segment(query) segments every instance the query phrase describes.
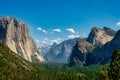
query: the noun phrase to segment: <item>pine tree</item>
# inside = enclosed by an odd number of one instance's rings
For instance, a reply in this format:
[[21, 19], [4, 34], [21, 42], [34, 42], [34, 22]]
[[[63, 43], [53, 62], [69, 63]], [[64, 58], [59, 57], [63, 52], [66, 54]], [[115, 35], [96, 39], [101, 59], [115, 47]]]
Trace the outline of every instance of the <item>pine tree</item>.
[[115, 50], [112, 55], [111, 60], [109, 74], [109, 79], [112, 80], [120, 80], [120, 50], [116, 49]]
[[108, 80], [108, 72], [106, 68], [105, 70], [105, 68], [102, 64], [101, 69], [99, 75], [99, 79], [97, 80]]

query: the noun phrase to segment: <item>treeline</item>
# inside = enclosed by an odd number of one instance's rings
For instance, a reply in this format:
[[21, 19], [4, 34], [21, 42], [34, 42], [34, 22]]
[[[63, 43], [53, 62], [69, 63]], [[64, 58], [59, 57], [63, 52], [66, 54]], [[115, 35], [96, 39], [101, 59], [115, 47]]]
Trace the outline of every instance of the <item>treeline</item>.
[[39, 79], [48, 80], [89, 80], [97, 78], [99, 74], [100, 68], [100, 66], [96, 65], [95, 65], [88, 67], [79, 67], [81, 66], [68, 67], [64, 66], [66, 67], [63, 67], [64, 64], [41, 64], [41, 67], [37, 66], [39, 67], [35, 66], [37, 67], [39, 71], [38, 70], [39, 73], [37, 74], [41, 74], [43, 75], [39, 75]]
[[[19, 59], [17, 59], [16, 57], [9, 54], [10, 55], [6, 55], [8, 54], [6, 50], [0, 48], [0, 80], [120, 80], [120, 51], [116, 49], [113, 54], [111, 58], [111, 60], [110, 64], [102, 65], [93, 65], [85, 67], [80, 66], [68, 67], [67, 65], [63, 64], [32, 64], [28, 63], [28, 67], [27, 64], [25, 67], [24, 61]], [[15, 61], [14, 62], [14, 58], [16, 58]], [[12, 52], [8, 52], [11, 53], [12, 55]], [[31, 68], [31, 69], [28, 68], [32, 67]], [[4, 54], [4, 58], [3, 56]], [[8, 61], [9, 59], [9, 63]]]
[[105, 69], [105, 68], [103, 65], [102, 67], [99, 74], [99, 80], [120, 80], [120, 50], [116, 49], [113, 53], [111, 59], [110, 66], [109, 64], [109, 69]]
[[41, 67], [38, 66], [37, 68], [41, 71], [38, 71], [41, 73], [38, 73], [43, 75], [44, 76], [40, 77], [40, 79], [42, 78], [44, 80], [120, 80], [120, 50], [116, 49], [113, 53], [112, 55], [110, 64], [104, 64], [106, 65], [101, 64], [97, 65], [93, 65], [85, 67], [80, 66], [68, 67], [67, 65], [61, 64], [40, 64]]

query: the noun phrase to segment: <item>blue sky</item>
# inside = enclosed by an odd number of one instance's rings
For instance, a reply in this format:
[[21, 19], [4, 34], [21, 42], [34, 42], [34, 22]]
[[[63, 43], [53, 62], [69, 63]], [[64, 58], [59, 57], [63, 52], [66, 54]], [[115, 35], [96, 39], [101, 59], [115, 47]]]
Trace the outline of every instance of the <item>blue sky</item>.
[[120, 29], [120, 0], [1, 0], [0, 3], [0, 16], [11, 16], [16, 18], [24, 22], [29, 25], [29, 32], [32, 37], [35, 41], [47, 43], [49, 44], [53, 42], [57, 42], [65, 40], [71, 38], [80, 36], [83, 37], [88, 35], [92, 27], [96, 26], [98, 27], [102, 27], [106, 26], [111, 27], [111, 28], [116, 30]]

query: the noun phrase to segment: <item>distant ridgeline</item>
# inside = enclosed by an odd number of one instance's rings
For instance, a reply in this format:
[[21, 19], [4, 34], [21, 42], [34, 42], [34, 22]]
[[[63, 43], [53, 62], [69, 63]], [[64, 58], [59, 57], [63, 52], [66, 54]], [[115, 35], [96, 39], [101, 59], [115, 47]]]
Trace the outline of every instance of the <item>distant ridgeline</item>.
[[105, 27], [102, 29], [97, 27], [93, 27], [95, 28], [92, 28], [90, 33], [88, 37], [86, 38], [79, 38], [71, 39], [64, 41], [59, 44], [56, 45], [50, 49], [49, 49], [44, 56], [46, 60], [50, 63], [70, 63], [70, 66], [78, 64], [84, 65], [97, 64], [102, 63], [101, 61], [106, 62], [110, 59], [107, 58], [110, 58], [111, 54], [114, 51], [111, 49], [110, 53], [106, 53], [105, 51], [105, 56], [103, 52], [107, 49], [101, 51], [104, 51], [100, 53], [101, 50], [99, 49], [103, 49], [103, 46], [104, 48], [106, 44], [109, 44], [114, 37], [116, 33], [117, 32], [111, 29], [112, 28]]

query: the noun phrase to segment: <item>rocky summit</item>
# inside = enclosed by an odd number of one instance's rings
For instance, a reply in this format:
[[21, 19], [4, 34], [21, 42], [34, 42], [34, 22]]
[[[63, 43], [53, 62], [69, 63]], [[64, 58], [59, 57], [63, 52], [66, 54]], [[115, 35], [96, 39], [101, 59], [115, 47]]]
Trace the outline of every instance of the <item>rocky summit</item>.
[[38, 51], [34, 41], [33, 40], [29, 35], [28, 30], [28, 26], [22, 22], [18, 20], [14, 19], [16, 18], [8, 17], [0, 17], [0, 41], [4, 43], [14, 52], [25, 59], [31, 62], [32, 62], [32, 58], [34, 58], [42, 62], [46, 61], [45, 60]]
[[117, 32], [107, 27], [104, 27], [103, 29], [95, 27], [93, 28], [92, 28], [90, 33], [86, 41], [81, 39], [79, 39], [75, 46], [73, 48], [72, 53], [70, 59], [69, 66], [79, 65], [83, 66], [84, 64], [85, 66], [93, 64], [101, 64], [108, 63], [110, 60], [111, 56], [113, 52], [116, 48], [119, 49], [120, 49], [120, 45], [119, 47], [120, 41], [120, 31]]
[[105, 27], [103, 29], [95, 27], [93, 28], [92, 28], [90, 33], [87, 39], [87, 41], [93, 44], [94, 45], [102, 44], [103, 45], [107, 42], [112, 40], [114, 35], [115, 35], [115, 31], [109, 28]]
[[114, 52], [115, 49], [120, 49], [120, 30], [118, 31], [117, 32], [115, 36], [111, 41], [106, 43], [105, 45], [100, 48], [101, 47], [96, 48], [92, 53], [91, 58], [92, 56], [92, 61], [91, 59], [92, 63], [91, 64], [95, 63], [96, 64], [101, 63], [105, 63], [109, 62], [113, 52]]

